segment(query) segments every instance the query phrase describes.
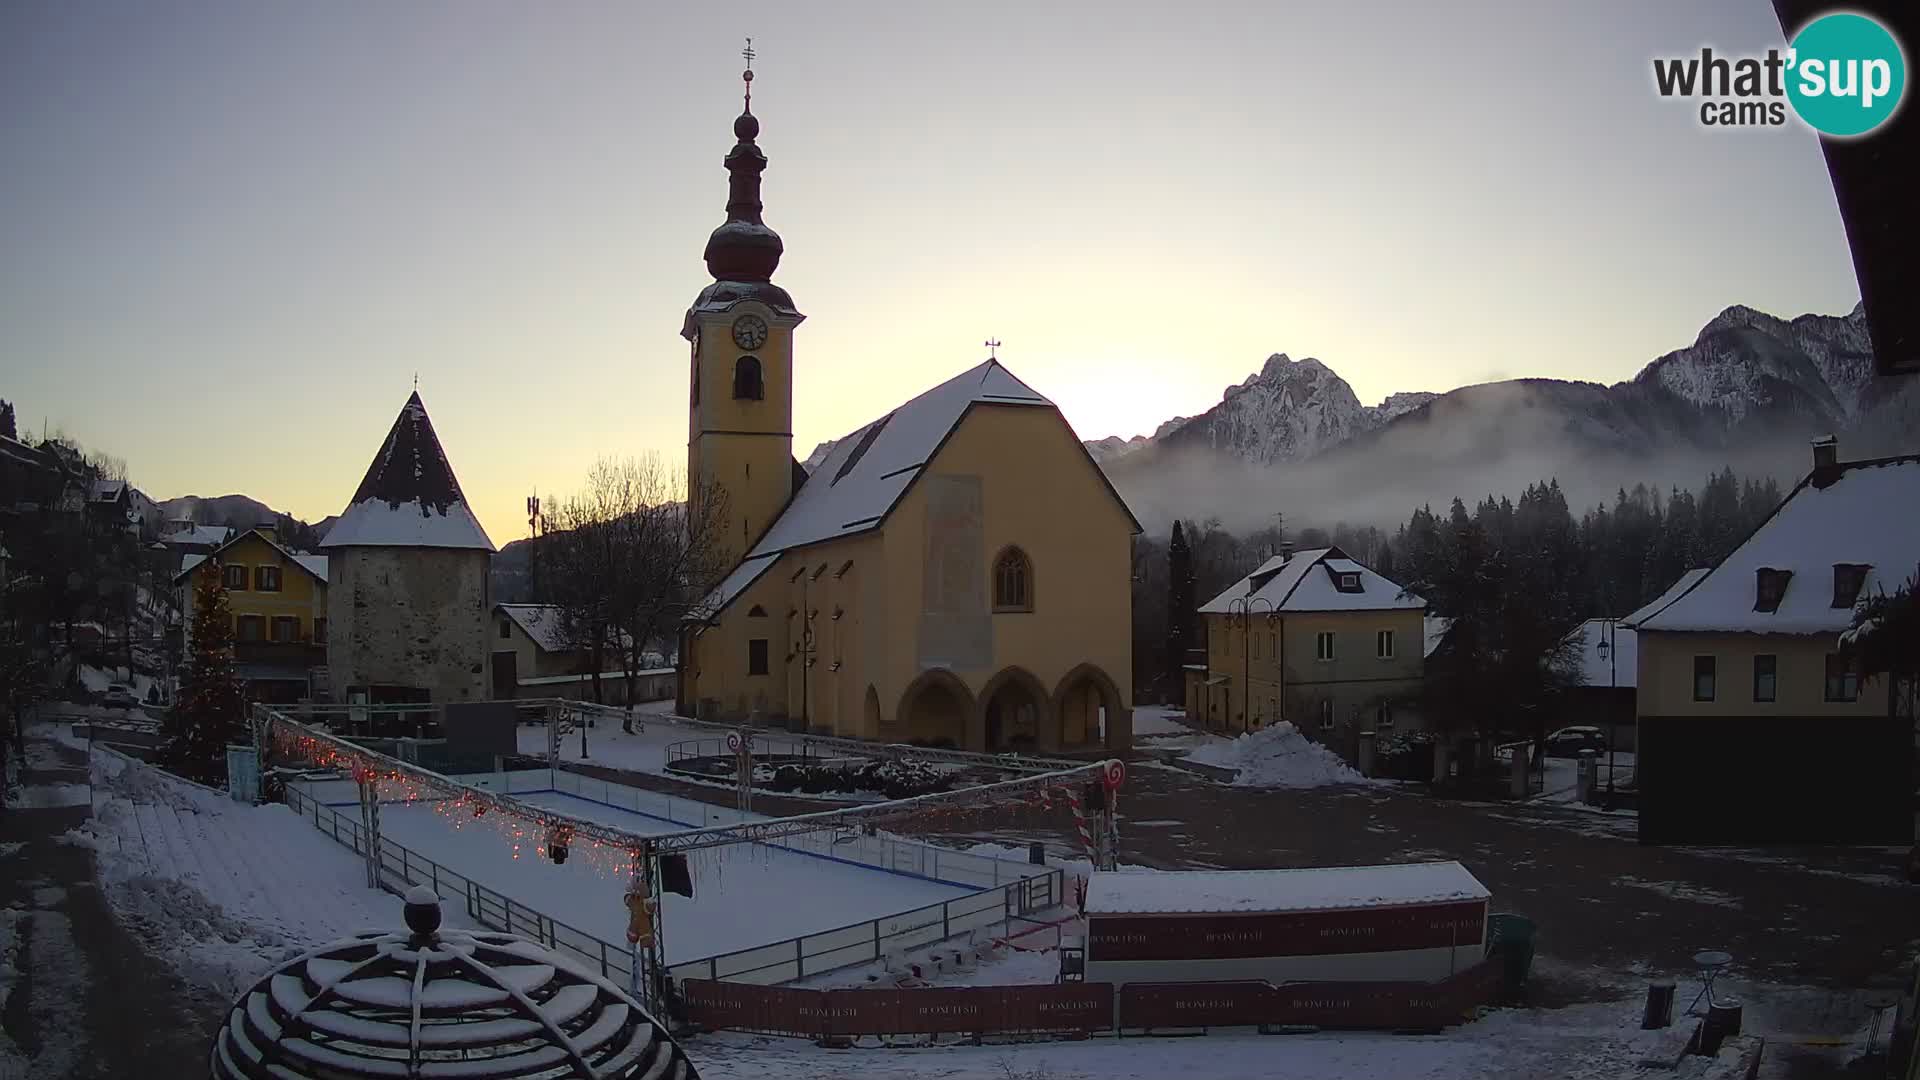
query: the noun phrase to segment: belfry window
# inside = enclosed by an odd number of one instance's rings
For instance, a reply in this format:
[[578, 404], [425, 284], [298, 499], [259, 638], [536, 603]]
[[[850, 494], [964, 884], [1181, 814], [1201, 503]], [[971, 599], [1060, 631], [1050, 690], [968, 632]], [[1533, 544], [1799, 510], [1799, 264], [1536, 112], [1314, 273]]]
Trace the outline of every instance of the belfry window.
[[735, 363], [733, 394], [734, 399], [763, 400], [764, 393], [761, 362], [756, 357], [750, 355], [740, 357]]

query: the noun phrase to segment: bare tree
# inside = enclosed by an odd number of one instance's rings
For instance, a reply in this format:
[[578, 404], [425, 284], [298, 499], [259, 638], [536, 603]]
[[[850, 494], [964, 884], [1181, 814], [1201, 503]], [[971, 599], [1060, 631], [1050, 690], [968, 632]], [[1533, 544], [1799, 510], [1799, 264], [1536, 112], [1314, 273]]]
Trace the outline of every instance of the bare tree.
[[722, 541], [726, 495], [711, 483], [690, 494], [686, 474], [651, 454], [639, 459], [602, 459], [590, 470], [582, 493], [556, 502], [548, 516], [549, 533], [541, 539], [544, 581], [550, 601], [561, 606], [570, 635], [591, 653], [595, 667], [596, 699], [602, 698], [597, 678], [608, 652], [617, 658], [626, 683], [624, 730], [632, 731], [637, 678], [656, 649], [664, 656], [682, 618], [691, 611], [729, 566], [732, 554]]

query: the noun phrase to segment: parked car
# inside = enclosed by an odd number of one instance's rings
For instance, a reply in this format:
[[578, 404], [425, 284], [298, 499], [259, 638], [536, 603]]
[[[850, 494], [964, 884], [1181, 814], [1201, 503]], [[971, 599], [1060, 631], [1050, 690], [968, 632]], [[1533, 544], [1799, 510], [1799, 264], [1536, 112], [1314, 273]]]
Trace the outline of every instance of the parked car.
[[1569, 726], [1557, 730], [1546, 738], [1546, 756], [1564, 758], [1577, 757], [1581, 750], [1591, 749], [1604, 754], [1609, 746], [1607, 736], [1601, 728], [1592, 726]]
[[109, 707], [132, 708], [138, 705], [138, 701], [133, 692], [131, 687], [125, 684], [115, 683], [110, 685], [100, 699], [101, 704]]

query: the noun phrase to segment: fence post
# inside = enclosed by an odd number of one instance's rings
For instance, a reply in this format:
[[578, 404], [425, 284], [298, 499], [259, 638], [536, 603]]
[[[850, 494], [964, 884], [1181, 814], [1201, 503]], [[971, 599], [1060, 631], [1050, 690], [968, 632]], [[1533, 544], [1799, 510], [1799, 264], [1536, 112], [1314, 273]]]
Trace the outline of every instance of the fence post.
[[432, 882], [432, 887], [436, 896], [439, 896], [438, 868], [438, 863], [430, 860], [429, 864]]
[[401, 876], [406, 885], [411, 886], [412, 884], [410, 873], [408, 855], [408, 849], [401, 845], [399, 848], [402, 858]]
[[878, 918], [872, 922], [874, 935], [874, 957], [876, 961], [881, 958], [881, 945], [880, 922]]
[[950, 901], [943, 901], [942, 906], [942, 922], [943, 926], [942, 941], [951, 936], [950, 925]]
[[796, 954], [796, 978], [804, 977], [804, 962], [803, 939], [796, 936], [795, 940]]

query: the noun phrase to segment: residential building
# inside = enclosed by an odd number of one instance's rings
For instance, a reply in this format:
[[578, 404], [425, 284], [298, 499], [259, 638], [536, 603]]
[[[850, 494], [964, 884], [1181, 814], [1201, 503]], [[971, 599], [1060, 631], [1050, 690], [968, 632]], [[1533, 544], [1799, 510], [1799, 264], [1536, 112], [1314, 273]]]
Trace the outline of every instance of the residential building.
[[453, 703], [486, 699], [490, 601], [488, 576], [493, 546], [467, 504], [417, 391], [406, 402], [350, 502], [319, 546], [329, 559], [329, 687], [334, 700], [350, 704]]
[[197, 524], [190, 522], [169, 522], [167, 530], [158, 542], [162, 545], [173, 561], [172, 571], [176, 573], [185, 567], [188, 557], [196, 555], [205, 556], [225, 543], [236, 531], [227, 526]]
[[[494, 635], [490, 646], [491, 696], [496, 699], [555, 697], [576, 700], [596, 700], [617, 705], [626, 703], [627, 687], [622, 650], [606, 649], [600, 657], [598, 699], [594, 684], [594, 656], [569, 628], [563, 610], [554, 604], [494, 604]], [[634, 701], [639, 702], [672, 698], [677, 687], [676, 670], [670, 658], [653, 649], [641, 653], [639, 670], [635, 672]]]
[[713, 232], [704, 255], [713, 278], [686, 313], [681, 333], [691, 342], [689, 473], [697, 493], [713, 484], [726, 493], [724, 538], [737, 563], [681, 632], [679, 705], [704, 717], [754, 719], [840, 735], [991, 750], [1026, 748], [1048, 751], [1125, 749], [1131, 741], [1131, 538], [1140, 527], [1054, 404], [991, 357], [841, 439], [811, 475], [792, 457], [794, 340], [803, 317], [786, 291], [771, 282], [783, 242], [762, 220], [759, 121], [746, 111], [735, 122], [727, 221]]
[[1895, 714], [1896, 700], [1885, 678], [1866, 677], [1840, 654], [1839, 636], [1851, 627], [1858, 603], [1882, 590], [1891, 593], [1920, 568], [1920, 455], [1841, 463], [1832, 438], [1815, 441], [1813, 469], [1745, 542], [1689, 585], [1627, 620], [1638, 630], [1638, 778], [1642, 842], [1909, 842], [1913, 836], [1914, 718]]
[[249, 699], [274, 703], [293, 703], [316, 698], [314, 675], [325, 667], [328, 632], [327, 560], [324, 556], [298, 552], [279, 543], [269, 529], [238, 531], [208, 554], [189, 554], [172, 578], [187, 637], [184, 654], [191, 658], [196, 576], [211, 561], [213, 570], [221, 575], [232, 617], [236, 673], [245, 685]]
[[1358, 733], [1423, 727], [1419, 706], [1427, 648], [1444, 636], [1445, 626], [1428, 627], [1425, 600], [1332, 547], [1277, 554], [1199, 608], [1206, 640], [1205, 672], [1188, 671], [1188, 714], [1210, 729], [1228, 734], [1254, 730], [1285, 718], [1302, 732], [1352, 756], [1357, 755]]

